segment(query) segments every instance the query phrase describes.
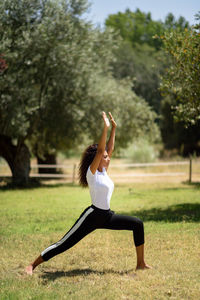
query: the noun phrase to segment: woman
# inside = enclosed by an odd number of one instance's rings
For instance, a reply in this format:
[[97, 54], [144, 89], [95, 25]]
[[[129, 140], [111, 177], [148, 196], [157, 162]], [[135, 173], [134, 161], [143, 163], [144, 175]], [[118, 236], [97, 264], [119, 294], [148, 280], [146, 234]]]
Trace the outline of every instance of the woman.
[[90, 193], [92, 201], [92, 205], [84, 210], [84, 211], [69, 231], [64, 235], [62, 239], [45, 249], [37, 259], [26, 268], [26, 273], [32, 275], [33, 271], [38, 265], [63, 252], [72, 247], [88, 234], [96, 229], [101, 228], [117, 230], [129, 230], [133, 231], [134, 242], [136, 247], [137, 261], [136, 270], [141, 269], [146, 269], [151, 268], [144, 262], [144, 230], [142, 221], [134, 217], [119, 215], [110, 210], [110, 201], [114, 187], [113, 183], [106, 173], [109, 165], [111, 156], [114, 149], [116, 124], [110, 112], [109, 114], [112, 125], [110, 137], [106, 148], [107, 133], [110, 123], [104, 111], [102, 114], [104, 125], [103, 131], [100, 140], [98, 144], [91, 145], [84, 151], [81, 162], [80, 161], [79, 175], [80, 184], [84, 187], [89, 186]]

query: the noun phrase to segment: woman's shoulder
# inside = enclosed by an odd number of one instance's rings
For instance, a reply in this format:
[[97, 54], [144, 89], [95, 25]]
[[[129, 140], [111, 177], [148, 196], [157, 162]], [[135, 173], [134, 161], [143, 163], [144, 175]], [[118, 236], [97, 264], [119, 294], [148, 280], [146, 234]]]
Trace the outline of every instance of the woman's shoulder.
[[89, 178], [94, 178], [96, 173], [95, 171], [95, 174], [92, 173], [89, 165], [87, 172], [86, 173], [87, 180]]

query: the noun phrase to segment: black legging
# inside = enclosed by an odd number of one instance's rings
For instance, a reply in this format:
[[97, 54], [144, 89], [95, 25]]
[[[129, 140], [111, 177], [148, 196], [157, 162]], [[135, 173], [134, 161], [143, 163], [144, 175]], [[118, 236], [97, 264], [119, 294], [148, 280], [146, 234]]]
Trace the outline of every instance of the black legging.
[[101, 229], [124, 230], [129, 230], [133, 231], [134, 241], [136, 247], [144, 244], [144, 231], [143, 222], [139, 219], [134, 217], [128, 216], [119, 215], [110, 210], [103, 210], [96, 207], [92, 205], [84, 210], [84, 211], [76, 222], [70, 230], [64, 235], [62, 239], [45, 249], [41, 254], [44, 261], [46, 261], [55, 256], [63, 252], [72, 247], [77, 243], [84, 237], [96, 229]]

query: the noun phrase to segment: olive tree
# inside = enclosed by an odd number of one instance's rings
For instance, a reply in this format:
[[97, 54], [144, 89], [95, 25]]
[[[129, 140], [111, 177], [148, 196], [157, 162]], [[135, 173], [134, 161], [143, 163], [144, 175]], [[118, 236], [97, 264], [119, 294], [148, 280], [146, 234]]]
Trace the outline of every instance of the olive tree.
[[0, 0], [0, 17], [2, 21], [0, 28], [0, 51], [1, 55], [0, 90], [0, 156], [4, 157], [10, 166], [15, 184], [24, 184], [28, 182], [30, 169], [30, 152], [42, 159], [47, 155], [56, 154], [56, 152], [74, 147], [85, 134], [96, 137], [98, 133], [99, 115], [100, 110], [113, 110], [119, 118], [119, 144], [122, 146], [144, 129], [150, 132], [154, 132], [154, 116], [145, 101], [132, 94], [128, 81], [121, 82], [113, 79], [111, 75], [111, 63], [113, 59], [112, 49], [117, 46], [118, 42], [113, 32], [109, 29], [102, 32], [80, 17], [87, 7], [87, 1], [83, 0], [37, 0], [33, 2], [25, 0]]

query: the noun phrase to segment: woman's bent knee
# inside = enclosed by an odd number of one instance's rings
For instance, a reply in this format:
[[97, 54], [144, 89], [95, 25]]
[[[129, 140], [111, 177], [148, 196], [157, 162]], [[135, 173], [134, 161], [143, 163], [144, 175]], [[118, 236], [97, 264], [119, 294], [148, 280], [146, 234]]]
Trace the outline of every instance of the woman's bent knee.
[[138, 218], [137, 217], [137, 221], [136, 224], [135, 224], [138, 231], [144, 231], [144, 225], [142, 220]]

